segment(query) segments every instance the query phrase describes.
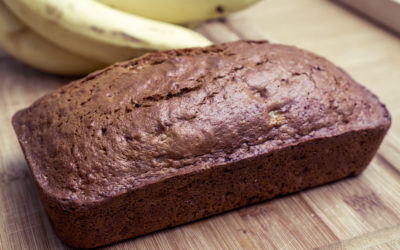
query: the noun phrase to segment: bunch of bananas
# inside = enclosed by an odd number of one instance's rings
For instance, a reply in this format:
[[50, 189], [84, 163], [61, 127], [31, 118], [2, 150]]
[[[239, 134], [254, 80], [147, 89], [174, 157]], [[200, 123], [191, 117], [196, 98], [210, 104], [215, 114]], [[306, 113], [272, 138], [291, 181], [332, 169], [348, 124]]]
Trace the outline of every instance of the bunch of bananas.
[[201, 34], [179, 25], [203, 21], [210, 18], [219, 17], [243, 9], [259, 0], [113, 0], [0, 0], [0, 46], [10, 54], [29, 65], [47, 72], [65, 75], [74, 75], [85, 74], [113, 63], [119, 61], [142, 55], [147, 52], [188, 47], [206, 46], [212, 43]]

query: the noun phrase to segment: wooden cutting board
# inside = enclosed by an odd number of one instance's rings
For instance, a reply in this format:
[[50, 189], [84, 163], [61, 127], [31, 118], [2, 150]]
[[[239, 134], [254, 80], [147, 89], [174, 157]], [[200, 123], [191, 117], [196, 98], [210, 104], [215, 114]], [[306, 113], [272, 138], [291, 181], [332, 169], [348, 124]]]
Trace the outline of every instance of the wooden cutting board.
[[[400, 40], [396, 36], [328, 1], [308, 0], [267, 0], [222, 22], [210, 22], [197, 29], [214, 41], [229, 41], [243, 38], [254, 39], [265, 38], [311, 50], [328, 58], [347, 71], [357, 80], [373, 91], [388, 107], [393, 117], [392, 127], [378, 153], [366, 171], [357, 177], [247, 207], [199, 221], [130, 240], [107, 247], [111, 249], [260, 249], [277, 248], [281, 249], [318, 248], [328, 249], [355, 248], [400, 249]], [[42, 206], [10, 123], [11, 117], [16, 110], [27, 106], [39, 97], [73, 79], [41, 73], [24, 65], [0, 51], [0, 249], [67, 249], [53, 233]]]

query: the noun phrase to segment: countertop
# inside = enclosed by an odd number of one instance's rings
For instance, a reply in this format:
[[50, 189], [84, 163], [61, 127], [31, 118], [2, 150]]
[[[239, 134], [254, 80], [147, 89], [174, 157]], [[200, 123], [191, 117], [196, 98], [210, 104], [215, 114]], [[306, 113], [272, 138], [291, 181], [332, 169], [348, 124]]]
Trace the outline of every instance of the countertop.
[[[197, 29], [216, 42], [240, 39], [264, 39], [292, 45], [315, 52], [327, 58], [347, 71], [354, 79], [374, 92], [388, 108], [392, 116], [392, 126], [380, 149], [368, 168], [359, 176], [280, 198], [239, 209], [192, 223], [118, 243], [107, 247], [111, 249], [186, 249], [190, 248], [201, 249], [258, 249], [325, 248], [329, 249], [351, 248], [400, 249], [400, 37], [371, 21], [332, 1], [316, 0], [264, 0], [246, 10], [229, 17], [224, 21], [208, 22]], [[25, 107], [41, 96], [74, 79], [70, 77], [61, 77], [43, 73], [22, 64], [0, 50], [0, 249], [66, 249], [53, 232], [46, 216], [10, 122], [12, 116], [17, 110]]]

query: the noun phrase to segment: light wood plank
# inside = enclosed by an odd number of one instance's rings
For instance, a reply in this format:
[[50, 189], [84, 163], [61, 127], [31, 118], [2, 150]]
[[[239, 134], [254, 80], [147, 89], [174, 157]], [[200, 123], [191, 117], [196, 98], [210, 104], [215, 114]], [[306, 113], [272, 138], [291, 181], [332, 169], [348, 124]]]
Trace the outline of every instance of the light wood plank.
[[230, 29], [226, 26], [224, 21], [220, 21], [216, 20], [218, 21], [211, 21], [204, 24], [198, 27], [196, 30], [201, 33], [208, 37], [210, 40], [216, 43], [235, 41], [240, 39], [240, 37]]
[[[361, 176], [289, 196], [279, 198], [185, 225], [140, 237], [110, 246], [105, 249], [243, 249], [336, 247], [365, 245], [377, 249], [391, 248], [400, 249], [398, 230], [400, 216], [399, 179], [398, 168], [399, 164], [400, 112], [399, 98], [400, 88], [400, 43], [397, 37], [329, 1], [309, 0], [267, 0], [229, 18], [224, 22], [212, 22], [198, 28], [213, 40], [218, 42], [235, 40], [240, 38], [273, 40], [311, 50], [328, 58], [345, 69], [356, 79], [376, 93], [388, 106], [393, 118], [393, 126], [379, 152], [381, 158], [375, 158], [372, 164]], [[10, 123], [10, 119], [16, 110], [27, 106], [39, 97], [73, 79], [53, 76], [36, 71], [12, 59], [0, 49], [0, 249], [68, 249], [54, 235], [40, 202]]]
[[400, 225], [400, 199], [397, 198], [400, 191], [400, 176], [382, 162], [376, 159], [373, 162], [364, 173], [357, 177], [348, 179], [316, 189], [303, 192], [302, 196], [312, 208], [328, 226], [340, 240], [345, 240], [386, 228]]
[[381, 244], [371, 247], [371, 250], [396, 250], [400, 249], [400, 240], [399, 239], [386, 243]]
[[256, 25], [252, 22], [250, 22], [246, 16], [237, 15], [233, 15], [233, 16], [227, 19], [226, 25], [242, 39], [259, 40], [267, 40], [273, 43], [277, 43], [278, 41], [269, 34], [261, 29], [258, 25]]
[[399, 249], [395, 246], [399, 246], [400, 240], [399, 241], [400, 229], [400, 225], [397, 226], [380, 230], [347, 240], [330, 245], [319, 248], [322, 250], [339, 249]]
[[389, 131], [380, 148], [378, 152], [380, 156], [390, 163], [390, 165], [394, 168], [400, 173], [400, 137], [396, 136], [392, 131]]

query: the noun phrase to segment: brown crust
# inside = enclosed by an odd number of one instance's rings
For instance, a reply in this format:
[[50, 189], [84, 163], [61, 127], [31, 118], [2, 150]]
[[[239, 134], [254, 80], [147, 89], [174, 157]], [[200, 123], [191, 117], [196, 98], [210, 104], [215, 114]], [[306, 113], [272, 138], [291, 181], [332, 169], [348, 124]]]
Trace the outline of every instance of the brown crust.
[[72, 83], [40, 99], [30, 107], [17, 113], [13, 119], [13, 124], [36, 182], [41, 192], [42, 200], [57, 233], [66, 243], [78, 247], [95, 247], [201, 218], [238, 207], [336, 180], [362, 171], [372, 158], [391, 123], [390, 114], [374, 95], [356, 83], [342, 71], [324, 59], [307, 52], [289, 46], [270, 44], [264, 41], [240, 41], [206, 48], [186, 49], [150, 54], [134, 60], [116, 64]]

